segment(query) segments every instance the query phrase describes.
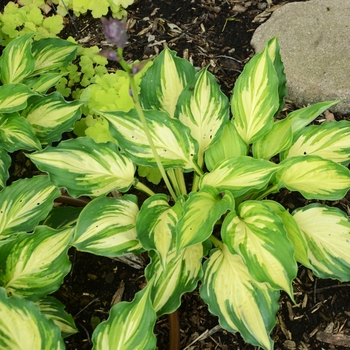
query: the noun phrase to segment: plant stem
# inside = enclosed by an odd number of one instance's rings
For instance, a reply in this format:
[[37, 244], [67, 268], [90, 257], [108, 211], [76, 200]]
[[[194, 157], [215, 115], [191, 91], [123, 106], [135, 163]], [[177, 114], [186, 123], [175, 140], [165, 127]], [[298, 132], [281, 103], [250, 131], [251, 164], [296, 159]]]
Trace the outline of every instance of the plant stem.
[[219, 239], [212, 234], [210, 237], [210, 239], [216, 248], [217, 247], [222, 248], [223, 244]]
[[117, 49], [117, 54], [120, 59], [119, 63], [124, 70], [129, 74], [130, 80], [130, 86], [132, 94], [133, 99], [135, 104], [135, 108], [137, 112], [141, 122], [148, 141], [151, 149], [159, 170], [168, 189], [175, 202], [177, 197], [170, 183], [163, 166], [161, 162], [153, 141], [152, 137], [149, 131], [148, 125], [139, 101], [137, 87], [131, 69], [126, 62], [123, 57], [123, 51], [122, 47]]
[[249, 199], [254, 200], [260, 200], [267, 196], [268, 195], [274, 192], [277, 192], [278, 190], [278, 186], [277, 184], [269, 188], [262, 192], [256, 193], [252, 195], [251, 196]]
[[138, 183], [134, 184], [134, 187], [139, 190], [149, 195], [150, 196], [154, 195], [155, 194], [149, 187], [144, 184], [140, 182], [136, 182]]
[[135, 108], [139, 116], [141, 122], [148, 141], [151, 149], [159, 170], [167, 187], [169, 191], [171, 196], [173, 197], [174, 201], [176, 201], [177, 197], [170, 183], [163, 166], [161, 162], [153, 141], [152, 137], [149, 131], [148, 125], [139, 101], [137, 89], [134, 77], [130, 74], [130, 84], [133, 97], [135, 104]]

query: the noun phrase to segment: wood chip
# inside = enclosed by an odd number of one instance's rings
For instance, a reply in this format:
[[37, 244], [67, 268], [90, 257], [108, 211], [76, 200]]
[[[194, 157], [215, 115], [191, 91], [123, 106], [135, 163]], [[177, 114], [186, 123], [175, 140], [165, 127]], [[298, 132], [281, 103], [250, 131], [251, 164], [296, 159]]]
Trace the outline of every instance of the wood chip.
[[123, 294], [125, 289], [125, 284], [124, 280], [122, 280], [119, 285], [118, 289], [117, 290], [114, 294], [111, 301], [111, 307], [116, 304], [120, 302], [122, 299]]
[[316, 339], [319, 341], [323, 342], [337, 346], [341, 346], [345, 347], [350, 348], [350, 336], [342, 333], [337, 334], [333, 334], [327, 333], [323, 331], [319, 331], [316, 335]]

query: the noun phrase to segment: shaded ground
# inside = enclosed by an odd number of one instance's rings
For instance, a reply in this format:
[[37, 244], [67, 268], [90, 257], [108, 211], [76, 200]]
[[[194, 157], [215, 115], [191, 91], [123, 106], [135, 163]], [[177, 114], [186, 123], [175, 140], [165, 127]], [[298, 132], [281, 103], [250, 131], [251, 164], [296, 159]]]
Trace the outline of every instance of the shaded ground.
[[[161, 51], [165, 43], [172, 49], [176, 50], [180, 56], [188, 58], [197, 68], [209, 65], [209, 70], [214, 73], [221, 85], [224, 92], [229, 96], [236, 79], [246, 63], [254, 53], [249, 43], [255, 28], [282, 2], [261, 0], [244, 1], [228, 0], [140, 0], [129, 8], [128, 26], [130, 35], [129, 44], [125, 51], [128, 58], [132, 60], [147, 58]], [[277, 325], [272, 333], [272, 337], [276, 343], [275, 349], [333, 349], [344, 350], [350, 347], [350, 341], [344, 336], [350, 336], [350, 284], [343, 284], [330, 280], [319, 280], [308, 270], [302, 266], [294, 283], [296, 306], [282, 293], [280, 301], [281, 309], [278, 315]], [[67, 306], [66, 310], [74, 316], [79, 333], [65, 340], [67, 349], [92, 349], [91, 336], [95, 323], [106, 319], [113, 299], [117, 293], [119, 300], [131, 301], [135, 293], [143, 287], [145, 282], [142, 269], [138, 270], [120, 262], [79, 252], [72, 249], [70, 255], [73, 267], [59, 291], [54, 294]], [[180, 324], [180, 349], [239, 349], [252, 350], [258, 347], [246, 345], [238, 334], [232, 334], [218, 328], [218, 319], [211, 315], [196, 291], [183, 297], [179, 312]], [[83, 39], [88, 37], [89, 45], [104, 45], [99, 20], [87, 16], [74, 19]], [[169, 349], [169, 334], [168, 317], [164, 316], [158, 319], [155, 331], [158, 339], [158, 350]], [[291, 195], [288, 191], [283, 191], [275, 198], [281, 203], [292, 210], [306, 204], [306, 200], [298, 194]], [[329, 205], [336, 205], [349, 213], [350, 199], [349, 194], [343, 201]], [[63, 35], [79, 38], [73, 26], [68, 24]], [[294, 108], [293, 104], [287, 103], [285, 113]], [[348, 118], [338, 114], [335, 119]], [[23, 170], [13, 168], [12, 172]], [[345, 341], [341, 347], [339, 341]]]

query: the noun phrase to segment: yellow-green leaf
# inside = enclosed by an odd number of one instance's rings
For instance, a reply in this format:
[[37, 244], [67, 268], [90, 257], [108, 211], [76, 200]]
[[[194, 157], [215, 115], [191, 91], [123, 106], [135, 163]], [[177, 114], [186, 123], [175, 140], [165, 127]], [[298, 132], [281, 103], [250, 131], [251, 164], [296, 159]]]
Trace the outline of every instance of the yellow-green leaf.
[[307, 155], [288, 158], [280, 163], [281, 170], [278, 172], [275, 180], [279, 188], [285, 187], [292, 191], [299, 191], [306, 199], [334, 200], [338, 200], [344, 197], [347, 192], [350, 188], [350, 171], [346, 167], [327, 159], [325, 159], [315, 155]]
[[272, 209], [261, 201], [248, 200], [242, 203], [238, 208], [237, 212], [234, 211], [228, 214], [223, 222], [221, 234], [224, 242], [232, 253], [237, 253], [242, 257], [251, 275], [259, 282], [268, 282], [274, 289], [284, 289], [293, 299], [292, 280], [296, 277], [297, 271], [297, 266], [294, 256], [294, 249], [292, 244], [287, 237], [287, 233], [282, 220]]
[[220, 324], [223, 328], [232, 332], [240, 332], [245, 341], [253, 345], [259, 346], [266, 350], [273, 350], [273, 343], [269, 335], [276, 322], [276, 314], [279, 307], [278, 301], [279, 297], [279, 292], [271, 290], [267, 283], [258, 283], [251, 276], [246, 266], [239, 255], [231, 253], [224, 243], [220, 249], [215, 249], [211, 252], [211, 256], [204, 264], [204, 277], [200, 290], [200, 294], [202, 298], [208, 305], [210, 312], [219, 317]]
[[297, 224], [309, 247], [308, 254], [314, 273], [321, 278], [327, 278], [338, 279], [343, 282], [350, 280], [350, 223], [349, 219], [344, 212], [339, 209], [317, 204], [311, 204], [293, 212], [293, 216]]

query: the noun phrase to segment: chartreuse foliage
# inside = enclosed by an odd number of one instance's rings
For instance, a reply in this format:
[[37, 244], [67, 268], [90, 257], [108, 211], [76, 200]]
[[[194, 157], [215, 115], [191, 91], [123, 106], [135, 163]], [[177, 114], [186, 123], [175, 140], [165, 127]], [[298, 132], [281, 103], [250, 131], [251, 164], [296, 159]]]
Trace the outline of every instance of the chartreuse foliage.
[[54, 15], [46, 16], [44, 12], [50, 11], [50, 7], [46, 4], [44, 0], [22, 0], [21, 2], [22, 6], [12, 1], [8, 2], [4, 9], [3, 13], [0, 13], [0, 36], [3, 40], [3, 44], [6, 44], [18, 36], [34, 32], [40, 37], [55, 37], [63, 28], [63, 17], [59, 15]]
[[109, 9], [113, 16], [120, 19], [126, 15], [126, 11], [124, 9], [126, 8], [134, 2], [134, 0], [101, 0], [97, 1], [93, 0], [53, 0], [52, 2], [57, 5], [57, 12], [63, 16], [67, 14], [67, 9], [72, 9], [75, 15], [85, 14], [87, 11], [91, 11], [92, 17], [99, 18], [108, 14]]
[[[1, 136], [7, 146], [1, 153], [2, 185], [6, 183], [6, 168], [10, 162], [5, 151], [16, 149], [32, 151], [28, 156], [46, 174], [16, 182], [0, 191], [0, 300], [1, 306], [0, 339], [8, 348], [35, 332], [38, 344], [53, 344], [50, 348], [61, 347], [57, 330], [66, 335], [74, 331], [73, 323], [47, 295], [58, 288], [69, 268], [67, 251], [72, 245], [81, 251], [111, 257], [147, 251], [151, 261], [145, 271], [147, 286], [137, 294], [132, 302], [122, 302], [112, 307], [108, 320], [98, 325], [93, 334], [94, 349], [155, 349], [156, 343], [153, 328], [158, 316], [172, 312], [180, 306], [182, 295], [195, 289], [200, 281], [200, 295], [225, 330], [240, 333], [247, 342], [267, 350], [274, 349], [270, 333], [275, 326], [280, 290], [287, 292], [293, 301], [292, 281], [296, 276], [298, 262], [308, 267], [320, 278], [329, 278], [350, 281], [350, 223], [345, 213], [335, 207], [319, 204], [318, 200], [341, 200], [350, 188], [350, 173], [347, 167], [350, 157], [350, 123], [345, 121], [307, 127], [318, 115], [338, 101], [324, 102], [295, 111], [282, 120], [274, 121], [282, 108], [286, 90], [286, 81], [277, 40], [273, 39], [247, 65], [236, 83], [231, 101], [222, 93], [215, 79], [205, 68], [197, 72], [190, 63], [166, 48], [156, 59], [141, 80], [139, 97], [133, 75], [127, 76], [131, 85], [134, 99], [131, 109], [112, 110], [90, 103], [88, 107], [108, 125], [110, 141], [98, 143], [85, 136], [50, 145], [59, 132], [48, 133], [43, 127], [50, 125], [70, 129], [71, 124], [59, 119], [49, 123], [32, 122], [32, 110], [37, 104], [41, 109], [61, 99], [53, 97], [42, 105], [38, 99], [48, 97], [20, 82], [35, 72], [30, 45], [25, 41], [20, 43], [22, 59], [28, 62], [22, 69], [13, 69], [1, 74], [7, 85], [18, 95], [18, 99], [2, 98], [3, 117], [13, 118], [25, 108], [26, 112], [20, 117], [32, 127], [30, 136], [16, 139], [1, 123]], [[75, 219], [59, 219], [60, 213], [50, 209], [60, 187], [65, 187], [72, 197], [88, 196], [92, 199]], [[170, 193], [155, 193], [135, 176], [135, 169], [141, 165], [157, 170], [160, 164]], [[278, 203], [265, 197], [283, 188], [298, 192], [315, 203], [291, 212]], [[147, 193], [149, 197], [141, 204], [134, 194], [106, 197], [114, 189], [124, 194], [132, 187]], [[20, 340], [11, 330], [10, 324], [25, 330], [25, 335]], [[14, 47], [5, 49], [3, 61], [15, 56]], [[24, 323], [20, 313], [25, 314], [28, 322]], [[116, 105], [123, 101], [110, 101]]]

